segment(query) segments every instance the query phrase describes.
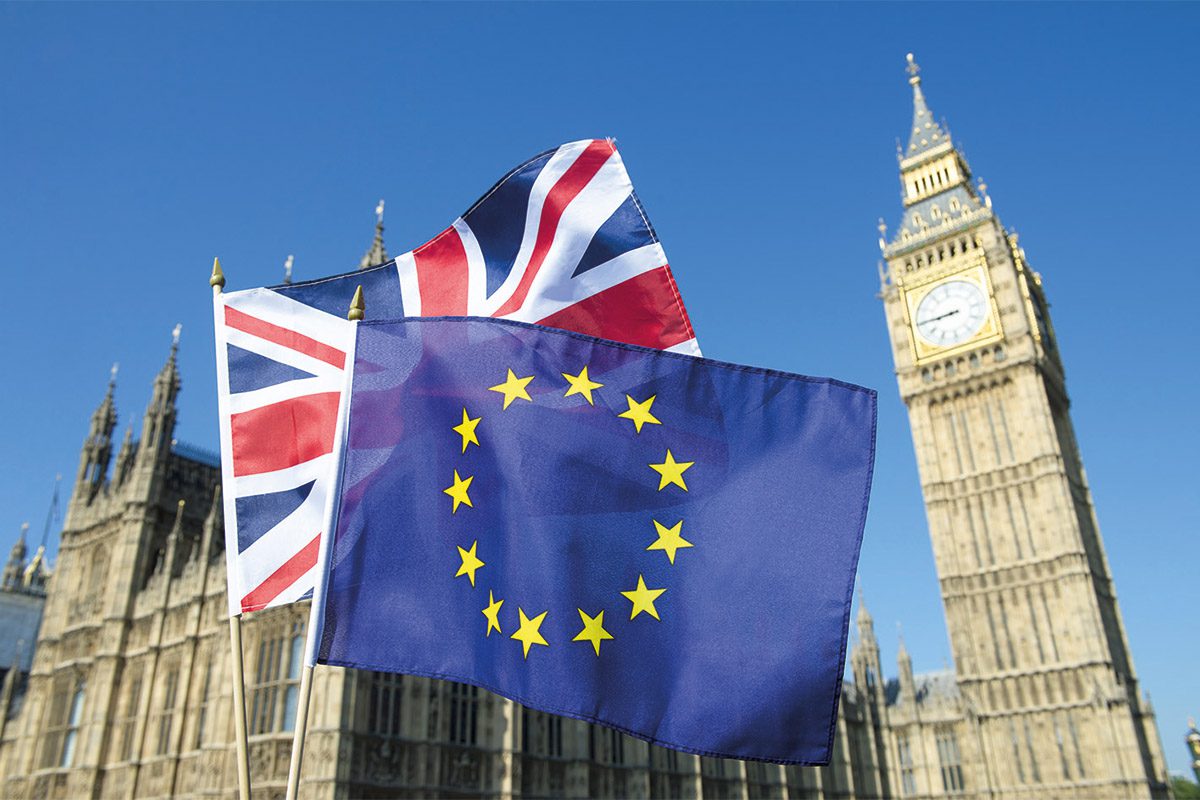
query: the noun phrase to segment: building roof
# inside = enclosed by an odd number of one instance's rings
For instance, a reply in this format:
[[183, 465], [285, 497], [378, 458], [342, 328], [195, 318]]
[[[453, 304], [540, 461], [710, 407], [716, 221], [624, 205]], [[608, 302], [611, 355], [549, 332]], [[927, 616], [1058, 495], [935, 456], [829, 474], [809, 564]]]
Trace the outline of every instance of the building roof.
[[909, 53], [907, 57], [908, 63], [909, 81], [913, 88], [913, 99], [914, 109], [912, 126], [908, 145], [902, 155], [902, 159], [909, 159], [922, 154], [950, 140], [949, 134], [934, 117], [927, 104], [921, 88], [920, 69], [914, 60], [913, 54]]
[[[956, 702], [961, 698], [954, 670], [941, 670], [936, 672], [920, 673], [914, 675], [915, 700], [918, 705], [931, 705], [937, 703]], [[900, 684], [898, 679], [887, 680], [885, 691], [886, 702], [888, 706], [900, 705]]]
[[964, 185], [960, 184], [950, 189], [916, 203], [906, 209], [900, 225], [893, 238], [893, 245], [911, 241], [933, 230], [939, 236], [961, 224], [975, 221], [983, 214], [990, 213], [990, 209]]

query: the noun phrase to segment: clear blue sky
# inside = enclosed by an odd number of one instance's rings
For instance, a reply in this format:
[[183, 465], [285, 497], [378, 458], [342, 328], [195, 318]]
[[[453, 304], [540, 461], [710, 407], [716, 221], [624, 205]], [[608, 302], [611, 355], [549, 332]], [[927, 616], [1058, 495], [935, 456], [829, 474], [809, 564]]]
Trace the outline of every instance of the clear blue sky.
[[216, 429], [208, 268], [219, 254], [233, 289], [277, 282], [290, 252], [300, 279], [350, 269], [370, 242], [375, 201], [387, 198], [388, 249], [401, 253], [441, 230], [510, 167], [540, 150], [577, 138], [614, 135], [669, 256], [706, 354], [723, 359], [851, 380], [880, 390], [879, 458], [859, 578], [892, 664], [899, 620], [918, 670], [941, 668], [949, 652], [905, 410], [897, 395], [877, 286], [876, 218], [896, 224], [901, 214], [894, 145], [912, 119], [903, 53], [915, 50], [934, 113], [944, 117], [1046, 283], [1067, 369], [1075, 421], [1139, 676], [1153, 697], [1171, 769], [1187, 768], [1182, 736], [1188, 714], [1200, 715], [1200, 621], [1196, 609], [1198, 546], [1196, 290], [1200, 167], [1197, 155], [1200, 5], [774, 5], [0, 4], [0, 257], [5, 281], [0, 326], [9, 360], [0, 400], [0, 545], [5, 551], [26, 519], [39, 534], [56, 471], [72, 479], [89, 415], [102, 396], [111, 362], [120, 361], [120, 429], [141, 416], [176, 322], [184, 323], [179, 439], [215, 449]]

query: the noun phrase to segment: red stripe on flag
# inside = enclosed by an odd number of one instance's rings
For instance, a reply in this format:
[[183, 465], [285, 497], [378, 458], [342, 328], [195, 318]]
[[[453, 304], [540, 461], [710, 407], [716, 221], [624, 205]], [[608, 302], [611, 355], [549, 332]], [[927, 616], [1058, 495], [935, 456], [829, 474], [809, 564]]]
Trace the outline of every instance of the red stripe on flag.
[[594, 140], [571, 165], [548, 193], [543, 205], [537, 236], [527, 267], [514, 293], [493, 316], [500, 317], [514, 312], [521, 308], [554, 239], [560, 218], [568, 205], [592, 179], [616, 150], [608, 140]]
[[664, 266], [636, 276], [567, 307], [541, 320], [539, 324], [657, 349], [665, 349], [695, 337], [668, 266]]
[[434, 239], [413, 252], [421, 301], [421, 316], [460, 316], [467, 314], [468, 282], [468, 265], [466, 251], [457, 230], [451, 226]]
[[344, 368], [346, 356], [344, 352], [299, 333], [273, 324], [257, 318], [226, 305], [225, 312], [225, 322], [228, 326], [310, 356], [340, 369]]
[[235, 476], [264, 473], [295, 466], [332, 451], [340, 393], [328, 392], [289, 399], [255, 409], [231, 415], [233, 467]]
[[254, 589], [242, 598], [241, 605], [243, 611], [248, 612], [260, 610], [265, 607], [298, 579], [310, 570], [317, 563], [321, 534], [318, 534], [315, 538]]

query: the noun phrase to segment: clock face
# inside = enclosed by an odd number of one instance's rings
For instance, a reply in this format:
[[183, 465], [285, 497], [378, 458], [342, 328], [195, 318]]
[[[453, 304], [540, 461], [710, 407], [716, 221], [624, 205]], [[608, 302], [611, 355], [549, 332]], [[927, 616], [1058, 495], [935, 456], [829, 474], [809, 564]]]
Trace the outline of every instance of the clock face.
[[922, 298], [916, 309], [915, 320], [916, 332], [929, 344], [939, 347], [948, 347], [967, 341], [981, 329], [988, 316], [988, 301], [983, 291], [973, 282], [962, 280], [950, 280], [937, 286]]

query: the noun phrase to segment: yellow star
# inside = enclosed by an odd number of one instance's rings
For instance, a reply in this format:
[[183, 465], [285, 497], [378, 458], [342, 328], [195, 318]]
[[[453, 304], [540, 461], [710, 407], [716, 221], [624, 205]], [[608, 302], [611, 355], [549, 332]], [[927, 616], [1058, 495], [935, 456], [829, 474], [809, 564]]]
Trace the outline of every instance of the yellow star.
[[645, 549], [650, 550], [660, 550], [665, 551], [671, 564], [674, 563], [676, 551], [681, 548], [689, 548], [695, 546], [681, 537], [682, 519], [669, 529], [657, 521], [653, 520], [659, 538]]
[[498, 619], [499, 612], [504, 602], [502, 599], [498, 601], [494, 598], [493, 592], [489, 589], [489, 605], [481, 611], [485, 616], [487, 620], [487, 630], [484, 636], [490, 636], [490, 633], [493, 628], [499, 633], [503, 634]]
[[548, 646], [547, 642], [540, 633], [540, 626], [549, 612], [543, 612], [531, 620], [526, 615], [524, 611], [519, 607], [520, 628], [510, 638], [520, 641], [523, 646], [524, 657], [527, 659], [532, 644]]
[[639, 576], [637, 588], [630, 591], [624, 591], [620, 593], [632, 602], [631, 620], [644, 611], [656, 619], [661, 620], [653, 602], [667, 590], [665, 589], [648, 589], [641, 574]]
[[480, 446], [475, 430], [482, 417], [473, 419], [470, 418], [465, 408], [462, 409], [462, 423], [451, 428], [462, 437], [462, 452], [465, 453], [469, 444], [473, 443], [477, 446]]
[[474, 508], [468, 494], [468, 490], [473, 480], [473, 476], [468, 476], [465, 480], [461, 479], [456, 469], [454, 472], [454, 484], [442, 491], [453, 499], [453, 504], [452, 513], [456, 513], [459, 506], [464, 503], [469, 507]]
[[531, 376], [519, 378], [508, 368], [506, 382], [489, 388], [489, 390], [500, 393], [504, 395], [503, 409], [507, 409], [514, 400], [519, 398], [532, 402], [531, 398], [526, 389], [527, 385], [535, 378]]
[[596, 656], [600, 655], [600, 645], [602, 640], [613, 640], [613, 636], [603, 628], [604, 610], [600, 611], [594, 618], [590, 617], [581, 609], [577, 609], [583, 622], [584, 627], [573, 639], [573, 641], [587, 641], [592, 643]]
[[641, 403], [635, 401], [631, 396], [627, 394], [628, 410], [618, 415], [618, 417], [632, 420], [639, 435], [644, 424], [662, 424], [659, 420], [651, 414], [650, 409], [656, 398], [656, 394]]
[[460, 546], [457, 547], [461, 560], [461, 565], [456, 573], [455, 577], [459, 577], [463, 575], [468, 575], [473, 588], [475, 584], [475, 572], [480, 568], [486, 564], [476, 556], [477, 544], [477, 539], [468, 551]]
[[676, 462], [669, 448], [663, 463], [647, 465], [660, 474], [660, 483], [658, 490], [660, 491], [669, 484], [675, 484], [687, 492], [688, 488], [683, 478], [683, 472], [692, 467], [695, 462]]
[[582, 394], [590, 405], [594, 405], [592, 394], [593, 390], [604, 387], [604, 384], [592, 381], [588, 375], [588, 367], [584, 366], [579, 374], [575, 376], [566, 373], [562, 373], [563, 377], [567, 380], [570, 386], [563, 397], [569, 397], [575, 394]]

